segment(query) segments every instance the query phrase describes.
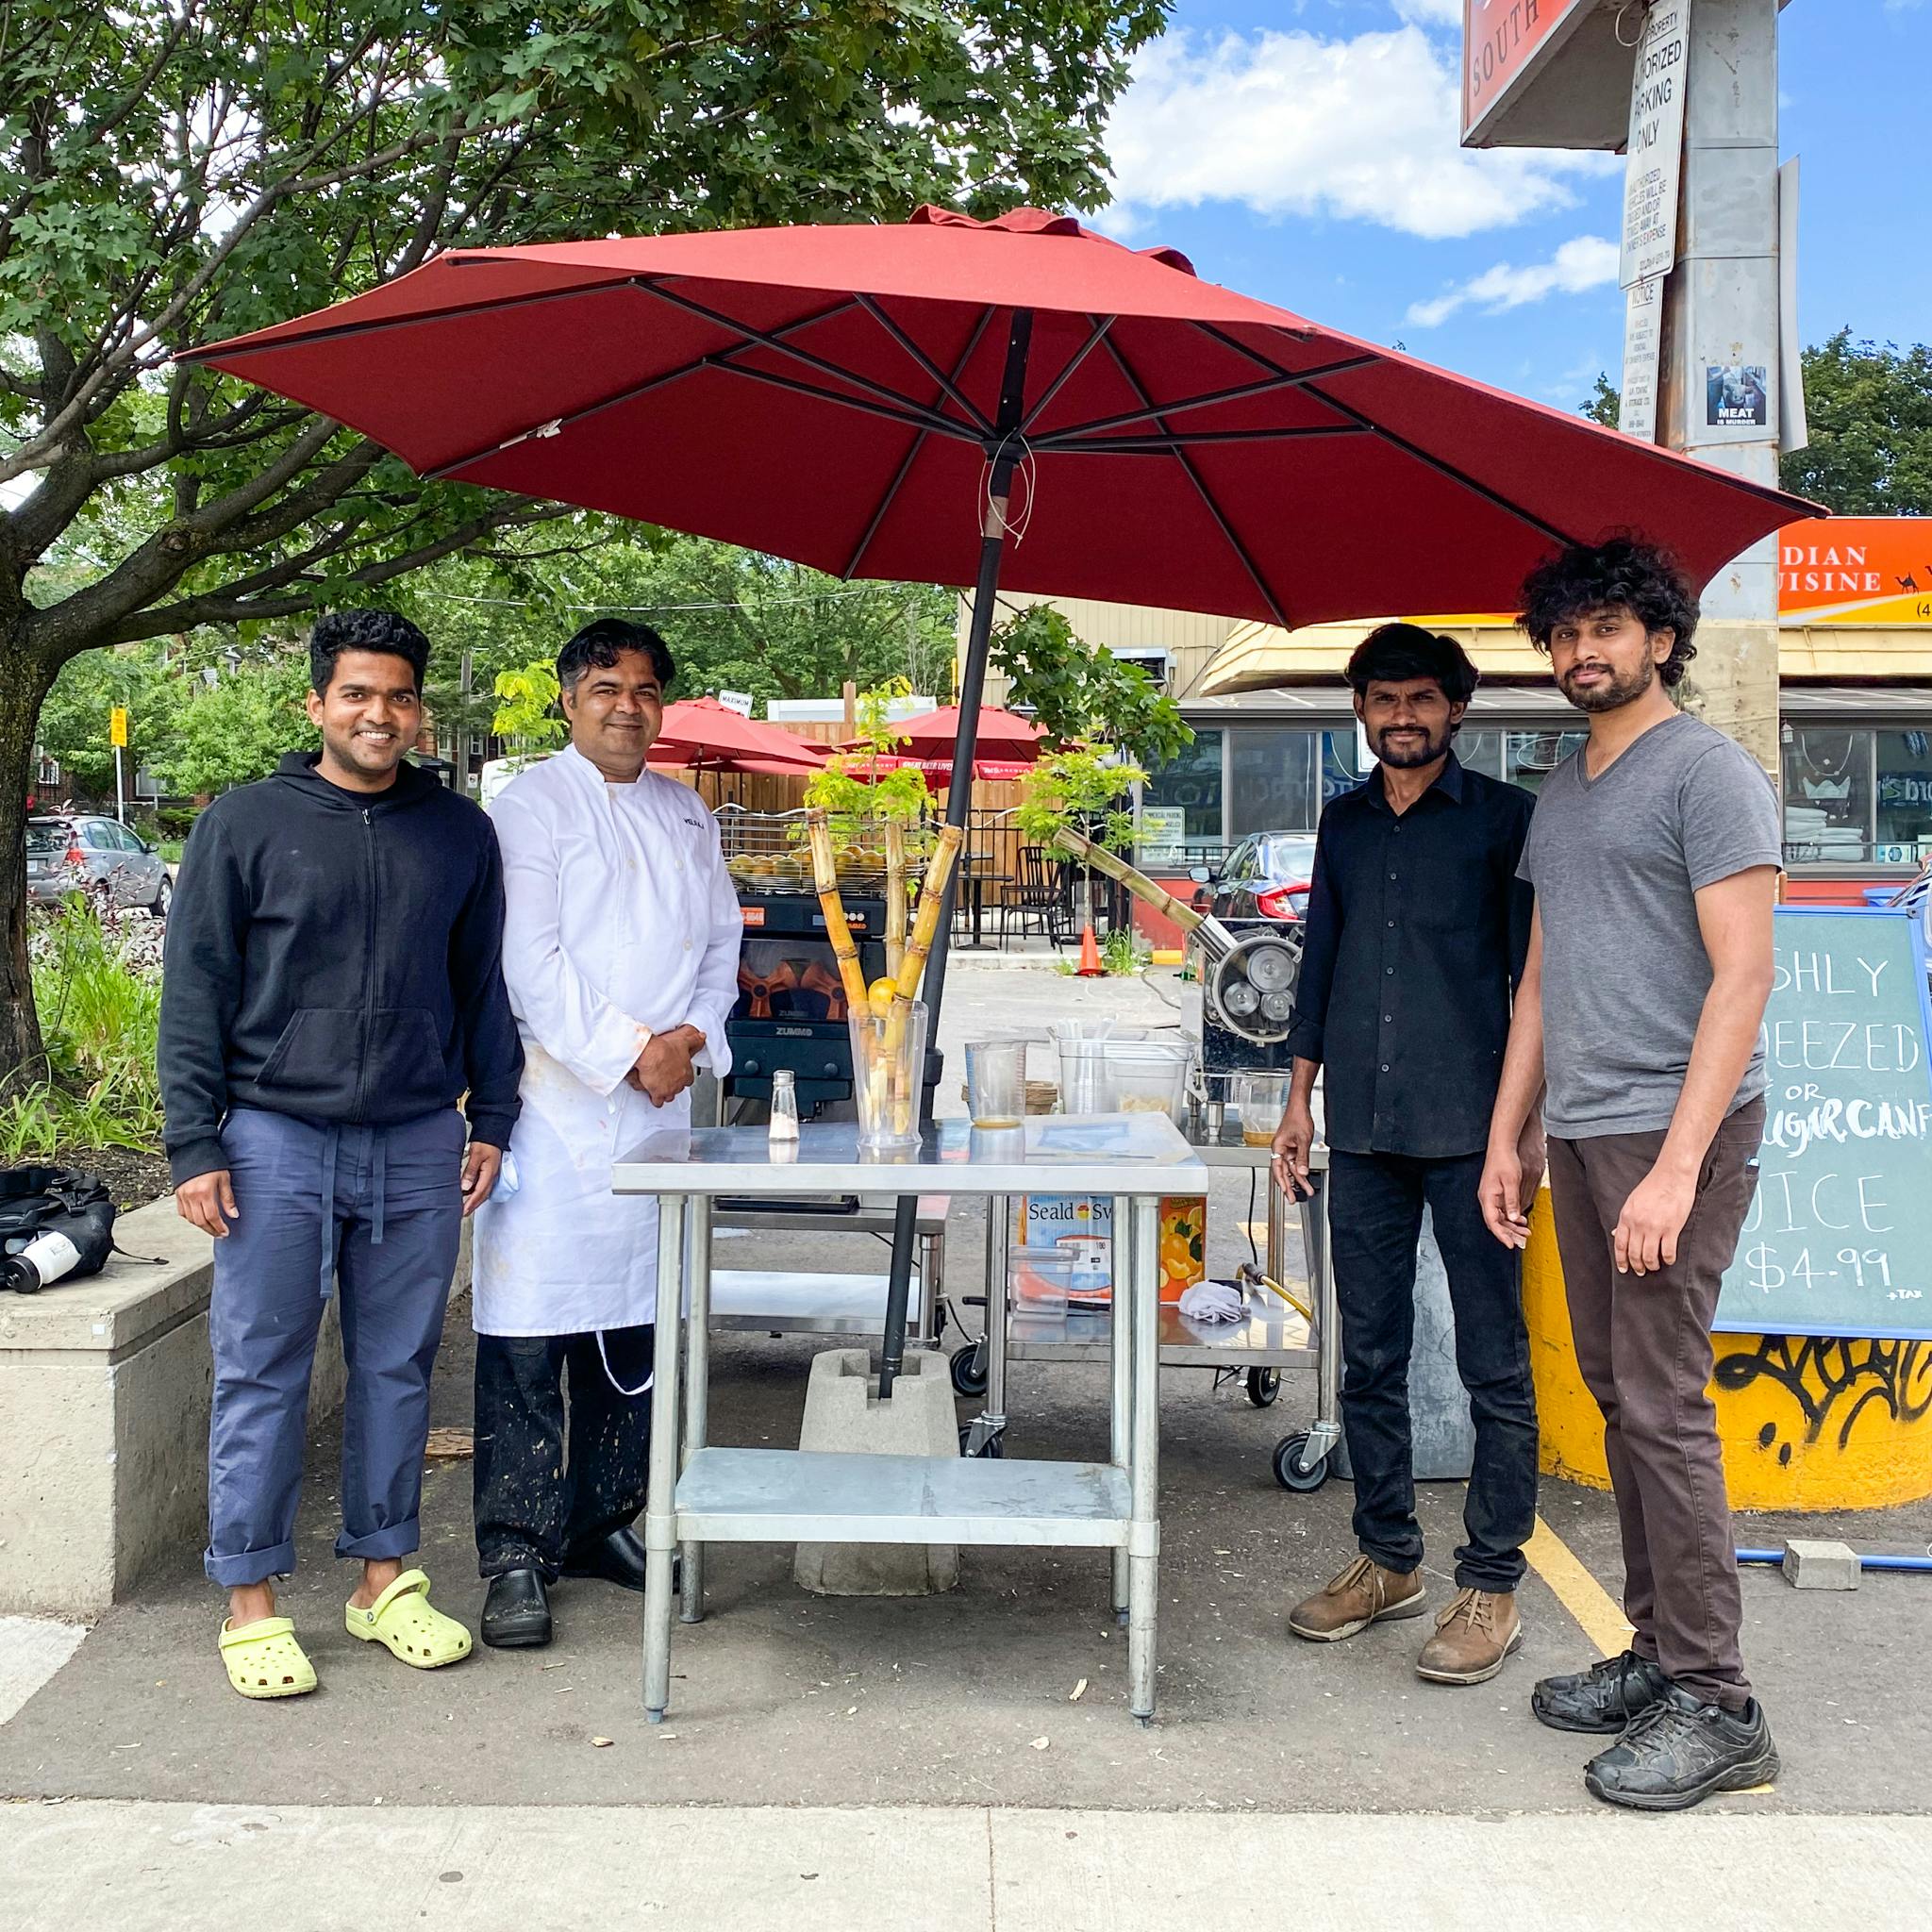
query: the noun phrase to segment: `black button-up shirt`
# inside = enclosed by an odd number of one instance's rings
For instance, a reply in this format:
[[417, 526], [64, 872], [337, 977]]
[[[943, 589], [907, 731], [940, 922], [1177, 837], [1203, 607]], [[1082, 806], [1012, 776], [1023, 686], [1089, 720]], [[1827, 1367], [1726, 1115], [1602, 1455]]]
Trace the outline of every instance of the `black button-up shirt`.
[[1325, 1141], [1337, 1150], [1439, 1158], [1469, 1155], [1485, 1147], [1508, 1029], [1512, 991], [1524, 969], [1531, 920], [1532, 893], [1515, 875], [1534, 806], [1531, 793], [1463, 769], [1452, 752], [1435, 784], [1400, 817], [1388, 805], [1380, 769], [1324, 808], [1320, 821], [1289, 1050], [1324, 1066]]

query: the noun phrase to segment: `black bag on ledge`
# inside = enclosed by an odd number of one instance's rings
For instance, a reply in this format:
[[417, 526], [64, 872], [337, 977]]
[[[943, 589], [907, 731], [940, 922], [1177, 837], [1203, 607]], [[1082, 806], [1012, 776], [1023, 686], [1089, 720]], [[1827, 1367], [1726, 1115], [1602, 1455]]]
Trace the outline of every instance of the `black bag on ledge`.
[[42, 1166], [0, 1168], [0, 1291], [32, 1294], [62, 1279], [77, 1279], [98, 1273], [114, 1248], [115, 1206], [107, 1186], [99, 1177], [75, 1169]]

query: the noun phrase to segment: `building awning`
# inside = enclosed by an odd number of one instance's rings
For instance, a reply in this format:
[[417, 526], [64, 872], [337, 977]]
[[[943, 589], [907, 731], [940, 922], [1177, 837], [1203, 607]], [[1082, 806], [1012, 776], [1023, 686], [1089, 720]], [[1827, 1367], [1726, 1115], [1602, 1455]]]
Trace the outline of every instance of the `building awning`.
[[[1231, 726], [1294, 726], [1323, 728], [1353, 724], [1352, 695], [1338, 675], [1332, 681], [1181, 700], [1182, 717], [1196, 730]], [[1861, 724], [1895, 728], [1932, 727], [1932, 678], [1918, 686], [1783, 685], [1780, 695], [1780, 718], [1792, 724]], [[1467, 717], [1469, 728], [1581, 728], [1583, 717], [1549, 682], [1535, 684], [1486, 683], [1475, 691]]]
[[[1367, 618], [1346, 624], [1310, 625], [1291, 631], [1255, 622], [1237, 625], [1202, 673], [1195, 687], [1203, 697], [1262, 691], [1302, 680], [1339, 679], [1352, 650], [1384, 619]], [[1792, 623], [1789, 619], [1779, 626], [1779, 667], [1788, 692], [1793, 678], [1875, 678], [1914, 680], [1932, 689], [1932, 626]], [[1517, 626], [1491, 616], [1424, 616], [1409, 620], [1459, 641], [1486, 677], [1533, 680], [1549, 675], [1547, 661]]]

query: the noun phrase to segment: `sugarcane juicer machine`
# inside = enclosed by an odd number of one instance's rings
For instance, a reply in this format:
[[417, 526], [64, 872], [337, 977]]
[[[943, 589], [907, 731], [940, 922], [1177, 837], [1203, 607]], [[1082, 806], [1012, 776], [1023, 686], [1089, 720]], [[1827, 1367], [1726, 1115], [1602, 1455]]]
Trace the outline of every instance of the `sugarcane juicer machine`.
[[1301, 926], [1265, 919], [1222, 921], [1183, 903], [1117, 855], [1067, 829], [1055, 841], [1080, 861], [1106, 874], [1183, 929], [1197, 979], [1197, 995], [1184, 1004], [1185, 1024], [1193, 1043], [1208, 1107], [1227, 1101], [1230, 1083], [1241, 1074], [1287, 1067], [1287, 1041], [1302, 953]]

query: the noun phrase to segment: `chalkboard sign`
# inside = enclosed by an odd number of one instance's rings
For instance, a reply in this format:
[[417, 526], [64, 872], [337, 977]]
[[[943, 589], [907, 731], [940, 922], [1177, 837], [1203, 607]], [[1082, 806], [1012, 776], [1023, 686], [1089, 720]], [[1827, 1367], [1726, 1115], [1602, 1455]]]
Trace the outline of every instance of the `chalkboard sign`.
[[1788, 908], [1775, 913], [1775, 974], [1764, 1024], [1767, 1119], [1757, 1194], [1723, 1287], [1715, 1327], [1728, 1331], [1905, 1339], [1932, 1337], [1932, 1010], [1928, 1004], [1924, 941], [1913, 915], [1880, 909]]

